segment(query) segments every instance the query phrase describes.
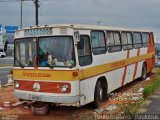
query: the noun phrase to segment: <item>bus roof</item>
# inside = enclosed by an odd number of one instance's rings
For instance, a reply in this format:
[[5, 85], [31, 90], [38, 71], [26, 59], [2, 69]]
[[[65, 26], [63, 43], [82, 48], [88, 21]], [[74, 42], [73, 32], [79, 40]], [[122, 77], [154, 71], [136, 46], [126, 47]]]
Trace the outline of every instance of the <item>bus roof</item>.
[[43, 27], [50, 28], [71, 28], [79, 30], [106, 30], [121, 31], [126, 31], [141, 32], [151, 32], [151, 30], [141, 29], [130, 28], [120, 27], [107, 26], [97, 25], [80, 24], [79, 24], [53, 24], [49, 25], [44, 25], [32, 26], [25, 28], [23, 28], [23, 30], [28, 29], [45, 28]]

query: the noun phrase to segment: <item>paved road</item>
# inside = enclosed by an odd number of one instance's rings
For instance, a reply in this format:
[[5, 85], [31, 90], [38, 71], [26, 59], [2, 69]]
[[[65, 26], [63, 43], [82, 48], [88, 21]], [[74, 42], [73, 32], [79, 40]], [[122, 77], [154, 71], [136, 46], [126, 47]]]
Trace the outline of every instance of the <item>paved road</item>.
[[149, 97], [143, 104], [139, 110], [138, 111], [137, 118], [134, 120], [140, 120], [140, 117], [144, 117], [142, 118], [146, 117], [150, 118], [148, 117], [152, 118], [151, 117], [155, 119], [153, 120], [160, 120], [160, 89], [157, 90], [150, 96]]
[[13, 66], [14, 61], [13, 57], [6, 57], [4, 58], [0, 58], [0, 67], [5, 66]]

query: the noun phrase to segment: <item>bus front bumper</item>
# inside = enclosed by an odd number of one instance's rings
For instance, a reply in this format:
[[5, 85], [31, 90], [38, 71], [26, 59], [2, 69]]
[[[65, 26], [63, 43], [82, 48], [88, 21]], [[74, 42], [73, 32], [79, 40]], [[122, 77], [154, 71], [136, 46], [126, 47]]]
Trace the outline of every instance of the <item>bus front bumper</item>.
[[32, 93], [28, 92], [24, 91], [26, 92], [20, 91], [14, 91], [13, 93], [15, 97], [19, 98], [20, 99], [26, 100], [37, 101], [47, 102], [58, 103], [70, 104], [79, 102], [80, 101], [80, 97], [79, 95], [75, 96], [55, 96], [40, 94]]

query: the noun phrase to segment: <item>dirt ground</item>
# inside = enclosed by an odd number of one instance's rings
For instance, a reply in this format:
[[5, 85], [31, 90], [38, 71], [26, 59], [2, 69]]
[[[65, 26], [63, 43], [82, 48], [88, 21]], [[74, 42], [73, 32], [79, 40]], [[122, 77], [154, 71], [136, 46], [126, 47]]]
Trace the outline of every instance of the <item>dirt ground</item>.
[[[152, 73], [149, 76], [150, 80], [146, 80], [142, 81], [140, 80], [136, 80], [117, 90], [110, 94], [110, 97], [108, 101], [103, 103], [103, 105], [98, 109], [94, 109], [89, 106], [91, 105], [87, 105], [85, 106], [80, 108], [64, 106], [52, 106], [48, 114], [44, 116], [37, 116], [32, 114], [31, 109], [27, 108], [24, 107], [24, 105], [20, 105], [16, 107], [12, 107], [7, 109], [0, 110], [0, 118], [3, 120], [76, 120], [91, 120], [98, 119], [102, 116], [97, 116], [100, 115], [107, 115], [103, 117], [107, 118], [108, 115], [115, 115], [119, 114], [124, 113], [124, 107], [130, 102], [136, 102], [137, 98], [142, 98], [142, 95], [140, 91], [139, 93], [140, 88], [142, 88], [148, 84], [150, 84], [153, 80], [158, 74], [157, 71], [159, 70], [156, 68], [157, 69], [153, 69]], [[12, 102], [10, 103], [14, 103], [18, 102], [18, 98], [17, 100], [13, 95], [13, 90], [14, 90], [13, 86], [7, 86], [9, 87], [4, 87], [0, 88], [0, 107], [4, 108], [3, 107], [3, 102], [8, 101]], [[132, 99], [127, 99], [130, 98]]]

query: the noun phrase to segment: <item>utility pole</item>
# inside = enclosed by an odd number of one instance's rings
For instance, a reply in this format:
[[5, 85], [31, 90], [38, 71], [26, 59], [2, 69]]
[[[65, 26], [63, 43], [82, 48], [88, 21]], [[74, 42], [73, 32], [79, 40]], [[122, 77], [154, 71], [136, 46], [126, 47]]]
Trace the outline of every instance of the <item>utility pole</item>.
[[39, 24], [38, 13], [39, 3], [38, 2], [40, 1], [37, 0], [32, 1], [34, 2], [35, 6], [35, 24], [38, 25]]
[[20, 25], [20, 29], [22, 29], [22, 19], [23, 21], [22, 15], [23, 10], [22, 12], [23, 8], [22, 10], [23, 3], [23, 0], [21, 0], [21, 12]]

